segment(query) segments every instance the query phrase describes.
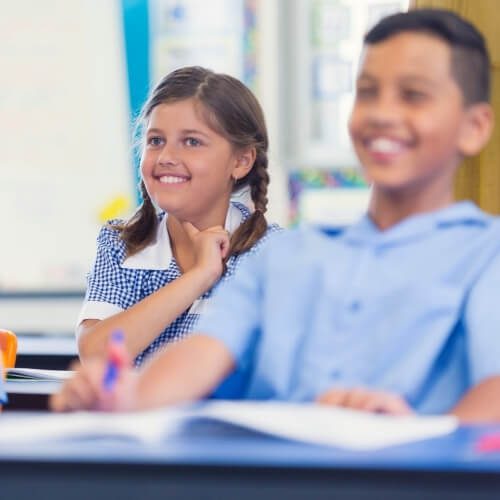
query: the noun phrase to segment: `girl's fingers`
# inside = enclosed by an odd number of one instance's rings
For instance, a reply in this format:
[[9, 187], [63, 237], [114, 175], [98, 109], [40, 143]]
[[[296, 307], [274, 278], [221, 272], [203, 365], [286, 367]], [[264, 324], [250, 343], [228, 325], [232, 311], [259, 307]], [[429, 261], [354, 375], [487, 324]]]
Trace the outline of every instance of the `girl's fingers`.
[[223, 259], [227, 256], [230, 246], [230, 239], [229, 235], [227, 231], [224, 231], [224, 233], [220, 241], [221, 256]]
[[75, 375], [64, 383], [59, 392], [55, 394], [50, 398], [49, 403], [50, 408], [54, 411], [67, 411], [83, 409], [90, 409], [95, 407], [99, 398], [99, 394], [101, 387], [104, 365], [103, 360], [90, 360], [83, 366], [79, 363], [72, 363], [71, 368], [76, 369]]

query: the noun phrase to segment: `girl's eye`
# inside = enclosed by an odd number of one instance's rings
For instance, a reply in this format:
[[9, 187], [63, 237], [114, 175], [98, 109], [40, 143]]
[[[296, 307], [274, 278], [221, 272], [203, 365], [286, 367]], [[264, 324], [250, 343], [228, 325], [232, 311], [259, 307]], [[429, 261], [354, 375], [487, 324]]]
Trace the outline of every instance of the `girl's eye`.
[[197, 139], [193, 137], [187, 137], [184, 141], [185, 145], [189, 146], [190, 147], [196, 147], [201, 145], [201, 142]]
[[163, 144], [163, 140], [161, 137], [157, 136], [150, 136], [147, 141], [147, 145], [155, 147], [161, 146]]

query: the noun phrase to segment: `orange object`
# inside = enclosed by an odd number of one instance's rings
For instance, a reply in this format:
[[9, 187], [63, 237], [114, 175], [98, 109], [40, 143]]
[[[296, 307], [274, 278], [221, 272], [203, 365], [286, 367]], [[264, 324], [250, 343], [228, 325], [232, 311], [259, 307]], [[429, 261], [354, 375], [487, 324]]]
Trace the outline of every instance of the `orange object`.
[[17, 337], [12, 331], [0, 329], [0, 349], [3, 355], [3, 366], [6, 368], [12, 368], [15, 366], [17, 351]]

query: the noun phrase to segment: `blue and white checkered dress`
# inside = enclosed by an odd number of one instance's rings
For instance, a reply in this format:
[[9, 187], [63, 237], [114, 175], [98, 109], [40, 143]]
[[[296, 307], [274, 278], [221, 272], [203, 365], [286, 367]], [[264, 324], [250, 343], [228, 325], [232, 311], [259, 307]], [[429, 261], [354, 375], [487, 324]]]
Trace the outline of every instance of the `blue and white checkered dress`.
[[[106, 225], [101, 230], [97, 240], [98, 244], [96, 260], [92, 269], [87, 278], [87, 288], [85, 300], [78, 322], [88, 318], [103, 319], [131, 307], [157, 290], [181, 276], [181, 272], [175, 258], [171, 256], [169, 264], [162, 269], [128, 268], [123, 265], [126, 258], [126, 248], [117, 231]], [[140, 365], [146, 358], [159, 349], [166, 343], [183, 338], [194, 329], [195, 325], [199, 318], [199, 313], [190, 308], [184, 312], [165, 329], [145, 350], [136, 357], [135, 362], [136, 366]], [[227, 263], [227, 270], [219, 282], [224, 281], [232, 276], [243, 258], [247, 255], [255, 252], [271, 233], [279, 229], [278, 225], [270, 225], [267, 233], [256, 245], [245, 254], [238, 256], [231, 256]], [[246, 220], [250, 215], [248, 208], [240, 203], [232, 202], [230, 210], [238, 209], [241, 213], [241, 221]], [[210, 298], [217, 284], [200, 297], [202, 301]], [[164, 222], [165, 213], [158, 215], [160, 223]], [[110, 221], [115, 223], [120, 221]]]

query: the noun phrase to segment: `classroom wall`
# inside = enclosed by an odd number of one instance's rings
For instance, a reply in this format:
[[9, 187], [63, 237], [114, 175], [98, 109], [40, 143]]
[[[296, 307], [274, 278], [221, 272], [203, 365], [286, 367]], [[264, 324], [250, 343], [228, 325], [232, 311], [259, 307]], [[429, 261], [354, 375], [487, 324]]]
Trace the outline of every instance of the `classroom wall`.
[[119, 207], [127, 204], [134, 188], [130, 151], [128, 105], [119, 3], [114, 0], [2, 0], [0, 7], [0, 66], [1, 70], [0, 87], [0, 293], [19, 290], [84, 289], [86, 274], [93, 259], [97, 232], [106, 216], [116, 213]]

